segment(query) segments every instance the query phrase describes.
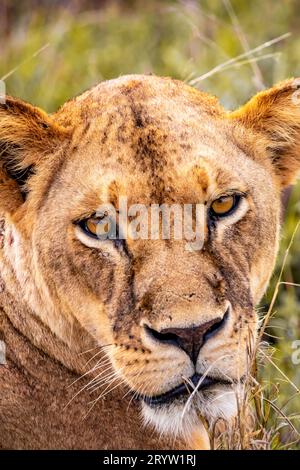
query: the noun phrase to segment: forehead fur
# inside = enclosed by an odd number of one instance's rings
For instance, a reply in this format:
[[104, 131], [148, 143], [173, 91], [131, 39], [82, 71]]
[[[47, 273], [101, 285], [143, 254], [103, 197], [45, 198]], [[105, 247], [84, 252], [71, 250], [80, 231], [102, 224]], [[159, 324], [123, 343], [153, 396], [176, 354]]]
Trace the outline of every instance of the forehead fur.
[[[245, 189], [245, 175], [251, 179], [251, 169], [254, 165], [253, 160], [248, 159], [245, 153], [237, 143], [239, 139], [239, 125], [228, 120], [217, 99], [175, 80], [150, 76], [129, 76], [104, 82], [64, 105], [53, 118], [64, 127], [72, 130], [71, 147], [64, 156], [63, 165], [54, 170], [55, 176], [49, 179], [50, 185], [61, 187], [63, 173], [64, 190], [86, 185], [85, 192], [102, 192], [101, 198], [107, 200], [109, 195], [132, 195], [133, 183], [136, 202], [163, 201], [171, 197], [180, 203], [180, 195], [184, 194], [187, 202], [196, 202], [201, 195], [231, 186], [239, 185], [241, 190]], [[244, 164], [236, 165], [236, 158], [244, 157]], [[74, 166], [81, 169], [74, 172]], [[198, 188], [195, 194], [194, 187]]]
[[[125, 103], [130, 105], [134, 117], [138, 126], [143, 124], [143, 116], [140, 116], [141, 108], [145, 105], [151, 104], [156, 107], [157, 112], [162, 115], [166, 112], [166, 103], [169, 102], [169, 110], [172, 115], [174, 111], [174, 105], [181, 106], [183, 109], [188, 107], [193, 108], [197, 107], [197, 113], [201, 112], [216, 116], [221, 116], [224, 112], [217, 99], [212, 96], [186, 85], [182, 82], [169, 78], [159, 77], [148, 75], [130, 75], [103, 82], [74, 99], [66, 103], [55, 116], [66, 126], [74, 124], [74, 119], [78, 119], [82, 120], [108, 113], [116, 107], [121, 108]], [[164, 109], [160, 111], [160, 106], [164, 102]]]

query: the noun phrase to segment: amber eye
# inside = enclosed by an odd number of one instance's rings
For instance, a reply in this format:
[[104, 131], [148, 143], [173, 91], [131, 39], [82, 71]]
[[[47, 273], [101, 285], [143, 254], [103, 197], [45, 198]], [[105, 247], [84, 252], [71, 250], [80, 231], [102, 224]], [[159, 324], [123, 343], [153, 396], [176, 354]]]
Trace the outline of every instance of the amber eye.
[[102, 239], [107, 239], [111, 228], [111, 221], [106, 212], [103, 216], [93, 216], [86, 219], [80, 222], [81, 228], [89, 235], [95, 238]]
[[228, 196], [223, 196], [213, 201], [210, 207], [210, 211], [212, 216], [218, 217], [222, 217], [228, 215], [237, 207], [240, 197], [241, 196], [234, 195], [230, 195]]
[[109, 223], [108, 221], [103, 219], [104, 218], [98, 218], [94, 217], [86, 220], [86, 227], [89, 232], [95, 236], [104, 235], [109, 232]]

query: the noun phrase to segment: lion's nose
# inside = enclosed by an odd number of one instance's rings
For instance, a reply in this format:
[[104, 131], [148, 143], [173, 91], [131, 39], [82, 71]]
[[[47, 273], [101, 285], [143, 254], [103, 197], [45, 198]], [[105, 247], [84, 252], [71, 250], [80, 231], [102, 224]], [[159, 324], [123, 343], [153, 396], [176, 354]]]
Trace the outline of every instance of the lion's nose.
[[195, 365], [196, 364], [200, 349], [206, 342], [210, 338], [224, 327], [229, 313], [229, 308], [222, 318], [218, 317], [202, 324], [198, 326], [185, 328], [167, 328], [160, 331], [159, 332], [147, 326], [146, 327], [147, 332], [155, 339], [164, 344], [171, 344], [176, 346], [185, 351]]

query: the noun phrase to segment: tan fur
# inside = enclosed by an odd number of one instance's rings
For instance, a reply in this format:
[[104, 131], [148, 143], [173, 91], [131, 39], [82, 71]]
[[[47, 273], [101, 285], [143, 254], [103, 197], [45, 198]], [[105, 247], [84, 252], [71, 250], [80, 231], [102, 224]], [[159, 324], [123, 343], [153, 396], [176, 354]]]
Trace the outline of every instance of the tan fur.
[[[205, 344], [198, 355], [197, 372], [204, 373], [208, 368], [218, 377], [238, 382], [247, 370], [247, 349], [256, 336], [257, 318], [254, 308], [262, 297], [273, 269], [278, 245], [281, 189], [294, 180], [300, 167], [299, 139], [300, 113], [292, 97], [297, 88], [291, 80], [260, 94], [238, 111], [227, 114], [215, 99], [174, 80], [149, 76], [129, 76], [103, 83], [66, 104], [51, 117], [33, 106], [9, 97], [6, 105], [0, 105], [0, 268], [0, 337], [7, 346], [7, 365], [0, 366], [0, 448], [142, 448], [146, 449], [208, 447], [208, 437], [201, 422], [204, 418], [211, 426], [218, 417], [231, 419], [234, 407], [227, 388], [202, 393], [196, 408], [188, 412], [182, 429], [175, 423], [184, 404], [175, 404], [160, 411], [160, 416], [153, 417], [150, 410], [144, 409], [144, 418], [150, 422], [144, 431], [139, 401], [132, 399], [134, 392], [152, 396], [168, 391], [194, 372], [190, 359], [180, 348], [151, 341], [146, 333], [144, 323], [154, 329], [191, 327], [221, 316], [230, 307], [230, 316], [225, 328]], [[218, 197], [233, 189], [246, 195], [236, 214], [204, 229], [205, 241], [201, 252], [190, 252], [185, 249], [186, 240], [127, 240], [127, 253], [118, 250], [108, 241], [93, 248], [86, 246], [78, 232], [76, 221], [95, 212], [101, 203], [112, 202], [117, 208], [120, 195], [128, 195], [130, 203], [202, 203], [207, 206]], [[89, 413], [90, 405], [108, 385], [103, 383], [96, 392], [86, 386], [93, 376], [107, 370], [118, 374], [109, 394], [95, 402]], [[71, 384], [100, 360], [108, 358], [99, 368]]]

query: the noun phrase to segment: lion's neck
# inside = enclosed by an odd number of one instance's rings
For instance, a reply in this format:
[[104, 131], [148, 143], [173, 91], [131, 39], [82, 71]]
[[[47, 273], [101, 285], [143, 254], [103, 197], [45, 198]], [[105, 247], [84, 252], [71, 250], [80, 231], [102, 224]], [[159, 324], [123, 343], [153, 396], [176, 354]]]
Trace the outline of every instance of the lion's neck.
[[[150, 430], [146, 433], [142, 432], [139, 404], [130, 401], [130, 397], [124, 398], [124, 389], [118, 388], [106, 396], [105, 401], [98, 399], [100, 391], [89, 391], [88, 386], [91, 376], [83, 376], [88, 358], [95, 354], [94, 350], [84, 354], [79, 354], [51, 332], [49, 328], [24, 305], [15, 302], [2, 285], [0, 297], [0, 339], [6, 343], [7, 355], [7, 364], [0, 366], [0, 401], [2, 410], [0, 420], [1, 425], [0, 448], [18, 448], [23, 449], [44, 448], [121, 449], [131, 448], [150, 449], [171, 449], [170, 443], [161, 439]], [[96, 372], [100, 374], [104, 371], [100, 368]], [[93, 400], [95, 404], [91, 410]]]
[[89, 356], [83, 356], [84, 352], [96, 346], [95, 342], [88, 332], [82, 328], [78, 321], [71, 315], [62, 317], [59, 307], [55, 307], [47, 289], [42, 290], [44, 282], [41, 276], [37, 276], [36, 283], [33, 274], [35, 270], [32, 261], [30, 246], [26, 245], [25, 240], [20, 240], [20, 234], [13, 232], [10, 228], [6, 230], [4, 223], [0, 217], [0, 307], [5, 315], [18, 332], [28, 339], [34, 346], [62, 364], [68, 369], [83, 373], [84, 361]]
[[30, 308], [23, 302], [16, 300], [10, 293], [6, 291], [3, 281], [1, 279], [2, 290], [0, 297], [0, 306], [2, 314], [15, 330], [16, 335], [18, 333], [28, 340], [34, 347], [46, 354], [60, 363], [68, 369], [81, 374], [84, 372], [85, 364], [90, 356], [89, 351], [96, 346], [95, 342], [87, 332], [83, 330], [77, 322], [70, 324], [70, 332], [66, 341], [60, 338], [52, 332], [48, 326], [43, 323], [39, 316], [32, 312]]

